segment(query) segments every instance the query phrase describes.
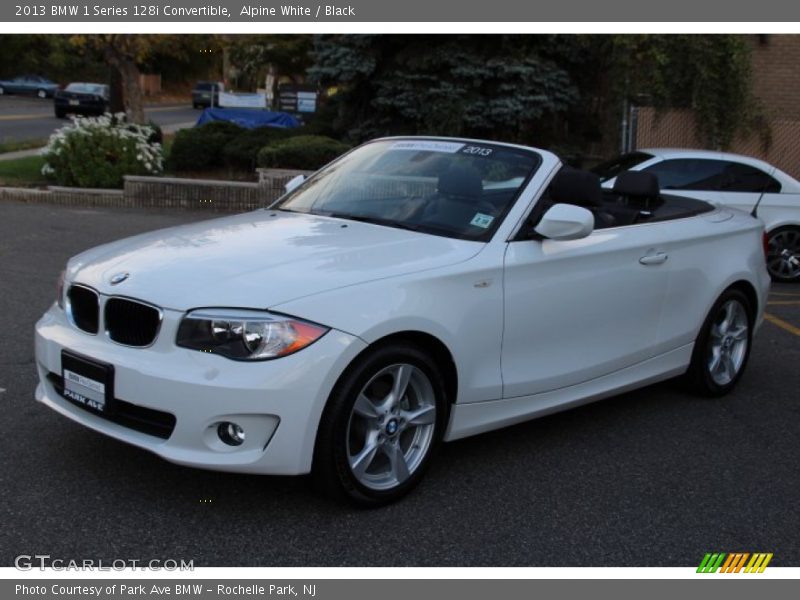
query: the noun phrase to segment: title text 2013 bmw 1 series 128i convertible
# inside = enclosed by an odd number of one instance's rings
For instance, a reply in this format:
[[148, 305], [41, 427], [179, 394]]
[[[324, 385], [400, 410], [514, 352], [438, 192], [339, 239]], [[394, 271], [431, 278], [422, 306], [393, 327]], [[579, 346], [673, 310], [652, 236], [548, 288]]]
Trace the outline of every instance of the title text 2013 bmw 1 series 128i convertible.
[[612, 190], [602, 190], [596, 175], [563, 166], [553, 153], [526, 147], [461, 139], [391, 137], [364, 144], [314, 174], [266, 209], [145, 234], [89, 250], [69, 260], [57, 300], [36, 325], [37, 400], [81, 424], [185, 466], [268, 474], [311, 474], [327, 491], [365, 506], [394, 501], [418, 483], [439, 442], [481, 433], [680, 375], [702, 395], [728, 393], [745, 369], [753, 333], [761, 323], [769, 281], [764, 260], [762, 223], [746, 213], [688, 198], [662, 195], [652, 174], [621, 172]]

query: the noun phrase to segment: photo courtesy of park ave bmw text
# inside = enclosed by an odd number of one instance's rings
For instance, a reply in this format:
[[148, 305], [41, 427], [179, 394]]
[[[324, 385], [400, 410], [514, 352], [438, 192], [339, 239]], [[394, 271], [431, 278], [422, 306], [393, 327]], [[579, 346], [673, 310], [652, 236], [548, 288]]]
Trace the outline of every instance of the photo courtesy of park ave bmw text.
[[568, 0], [555, 6], [432, 2], [142, 2], [93, 1], [0, 5], [0, 312], [7, 339], [0, 353], [0, 597], [57, 598], [156, 596], [340, 598], [461, 595], [590, 594], [681, 596], [712, 584], [731, 597], [753, 586], [789, 586], [800, 574], [800, 163], [800, 9], [769, 0], [758, 9], [734, 3], [724, 23], [709, 2], [651, 6], [624, 0]]

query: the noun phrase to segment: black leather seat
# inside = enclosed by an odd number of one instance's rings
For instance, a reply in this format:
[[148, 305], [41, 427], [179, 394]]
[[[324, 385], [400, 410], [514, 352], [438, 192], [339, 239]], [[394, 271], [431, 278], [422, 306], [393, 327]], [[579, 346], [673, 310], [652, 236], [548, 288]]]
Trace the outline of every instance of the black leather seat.
[[613, 227], [616, 223], [614, 216], [605, 209], [603, 202], [603, 195], [599, 177], [594, 173], [569, 167], [563, 167], [553, 179], [549, 187], [549, 196], [552, 203], [561, 203], [581, 206], [591, 211], [595, 218], [595, 228]]
[[623, 171], [617, 175], [613, 188], [613, 192], [619, 196], [626, 199], [630, 202], [635, 202], [642, 205], [652, 205], [657, 203], [660, 198], [660, 191], [658, 179], [655, 174], [641, 171]]
[[623, 171], [617, 175], [613, 188], [613, 192], [617, 197], [619, 207], [616, 211], [619, 219], [624, 220], [626, 225], [646, 221], [652, 218], [655, 210], [659, 208], [663, 202], [661, 197], [658, 179], [655, 174], [639, 171]]
[[447, 170], [439, 175], [436, 194], [431, 198], [423, 214], [421, 221], [460, 227], [465, 231], [475, 227], [470, 224], [479, 212], [491, 216], [495, 216], [493, 206], [482, 199], [483, 191], [482, 177], [478, 170], [467, 166], [452, 166]]
[[476, 169], [464, 166], [457, 166], [452, 166], [446, 171], [440, 174], [438, 179], [437, 190], [438, 194], [455, 199], [464, 201], [473, 202], [482, 195], [483, 191], [482, 177]]

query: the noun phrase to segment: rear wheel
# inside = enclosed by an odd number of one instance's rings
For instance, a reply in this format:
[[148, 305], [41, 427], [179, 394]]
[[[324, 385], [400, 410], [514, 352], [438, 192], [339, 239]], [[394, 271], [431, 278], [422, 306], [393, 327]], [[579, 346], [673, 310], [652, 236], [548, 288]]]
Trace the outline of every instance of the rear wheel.
[[5, 93], [4, 87], [0, 86], [0, 95], [4, 95]]
[[800, 228], [792, 226], [778, 228], [768, 234], [767, 267], [772, 280], [779, 282], [795, 282], [800, 281]]
[[752, 308], [745, 294], [736, 289], [728, 289], [719, 298], [708, 315], [695, 343], [692, 360], [686, 376], [694, 392], [708, 396], [721, 396], [731, 391], [742, 374], [748, 360], [752, 338]]
[[444, 384], [433, 360], [418, 348], [403, 343], [379, 348], [356, 363], [346, 374], [334, 390], [322, 419], [315, 448], [314, 477], [328, 494], [361, 506], [379, 506], [399, 499], [419, 483], [442, 434], [447, 404]]

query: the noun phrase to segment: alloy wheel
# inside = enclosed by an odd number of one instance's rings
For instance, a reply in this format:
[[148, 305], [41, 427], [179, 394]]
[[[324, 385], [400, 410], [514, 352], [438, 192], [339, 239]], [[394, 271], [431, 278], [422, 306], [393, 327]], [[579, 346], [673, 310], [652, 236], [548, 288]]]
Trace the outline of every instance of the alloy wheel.
[[347, 428], [347, 456], [350, 469], [353, 475], [360, 484], [372, 490], [389, 490], [404, 483], [420, 467], [433, 442], [436, 419], [436, 400], [433, 386], [427, 375], [419, 368], [410, 364], [402, 363], [388, 366], [377, 372], [361, 389], [352, 408]]
[[778, 231], [771, 235], [768, 241], [767, 264], [769, 273], [777, 279], [784, 280], [800, 279], [800, 230], [792, 228]]
[[710, 336], [708, 349], [707, 366], [711, 378], [717, 385], [725, 386], [735, 379], [742, 367], [746, 357], [749, 340], [749, 322], [746, 309], [738, 299], [730, 299], [721, 306], [710, 329]]

